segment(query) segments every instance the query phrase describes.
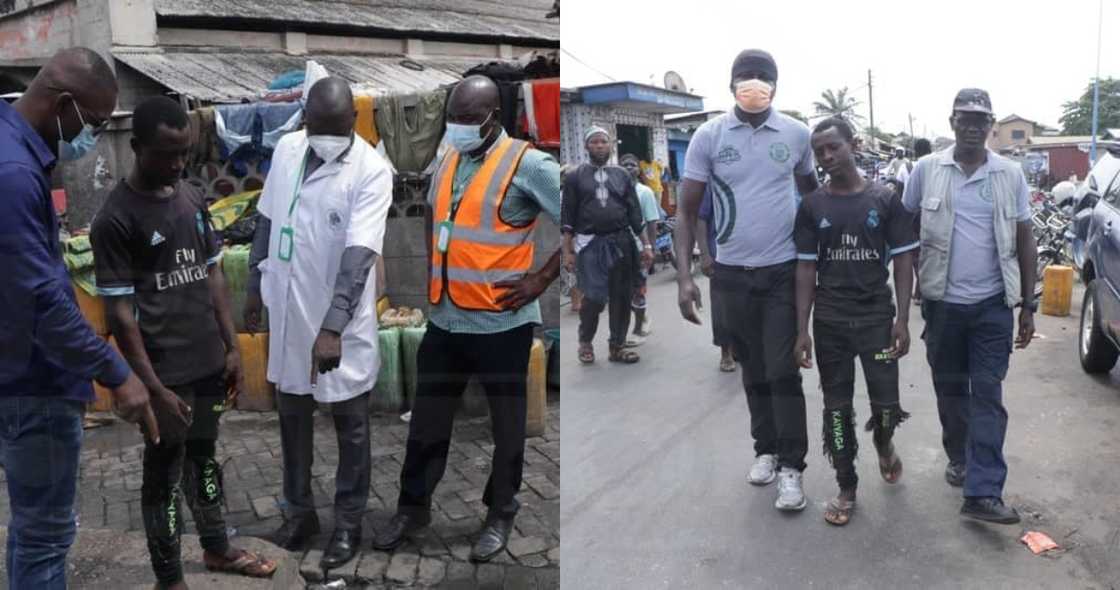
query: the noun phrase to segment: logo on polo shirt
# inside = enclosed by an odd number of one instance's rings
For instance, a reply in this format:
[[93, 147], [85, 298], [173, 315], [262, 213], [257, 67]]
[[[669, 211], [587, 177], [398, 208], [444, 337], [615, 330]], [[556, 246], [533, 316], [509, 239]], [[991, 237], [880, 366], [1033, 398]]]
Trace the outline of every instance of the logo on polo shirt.
[[721, 164], [728, 164], [740, 161], [741, 159], [741, 154], [735, 147], [728, 145], [721, 148], [717, 154], [717, 162]]
[[785, 143], [777, 142], [770, 145], [769, 154], [772, 159], [777, 162], [782, 163], [786, 162], [790, 156], [790, 149]]
[[879, 215], [877, 209], [870, 209], [868, 213], [866, 223], [868, 227], [873, 229], [878, 227], [880, 223]]
[[980, 188], [980, 195], [986, 202], [991, 202], [993, 197], [993, 192], [992, 187], [990, 181], [985, 181]]
[[165, 237], [161, 235], [158, 231], [154, 231], [154, 232], [151, 238], [150, 245], [154, 246], [164, 242], [165, 241]]
[[831, 225], [827, 218], [822, 218], [822, 219], [819, 225], [819, 229], [826, 229], [831, 227]]

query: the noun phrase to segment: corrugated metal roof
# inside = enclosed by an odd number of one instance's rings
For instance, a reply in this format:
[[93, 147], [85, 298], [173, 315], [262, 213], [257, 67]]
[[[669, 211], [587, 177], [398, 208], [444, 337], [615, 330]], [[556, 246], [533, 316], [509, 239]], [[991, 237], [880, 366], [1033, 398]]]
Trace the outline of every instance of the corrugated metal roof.
[[[259, 96], [276, 76], [291, 70], [304, 70], [307, 60], [313, 59], [322, 65], [333, 75], [346, 79], [357, 89], [376, 95], [405, 93], [433, 89], [460, 80], [463, 72], [487, 60], [480, 58], [407, 58], [403, 56], [329, 55], [294, 56], [279, 52], [185, 51], [163, 52], [132, 52], [117, 50], [112, 53], [120, 61], [178, 93], [211, 102], [228, 102]], [[421, 72], [407, 67], [401, 62], [415, 62], [425, 67]]]
[[167, 18], [233, 19], [297, 24], [342, 26], [401, 32], [492, 37], [560, 42], [560, 24], [545, 17], [553, 7], [552, 0], [311, 0], [287, 0], [281, 3], [262, 0], [155, 0], [157, 16]]
[[1036, 136], [1029, 139], [1030, 145], [1037, 146], [1047, 146], [1069, 144], [1091, 143], [1093, 136]]

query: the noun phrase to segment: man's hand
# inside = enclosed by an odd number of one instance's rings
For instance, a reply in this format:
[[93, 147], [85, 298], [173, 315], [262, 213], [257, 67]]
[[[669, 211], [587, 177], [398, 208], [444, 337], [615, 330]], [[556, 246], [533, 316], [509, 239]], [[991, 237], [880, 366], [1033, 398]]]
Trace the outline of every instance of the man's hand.
[[536, 273], [528, 273], [519, 279], [502, 281], [493, 284], [494, 289], [502, 289], [506, 291], [497, 297], [496, 302], [506, 310], [517, 310], [531, 303], [540, 297], [547, 289], [550, 283], [545, 276]]
[[892, 359], [898, 359], [908, 354], [910, 345], [910, 337], [907, 324], [897, 320], [892, 328], [891, 339], [892, 346], [888, 352]]
[[225, 367], [223, 374], [223, 381], [226, 385], [227, 391], [226, 406], [228, 407], [234, 404], [238, 396], [244, 389], [244, 372], [243, 365], [239, 351], [236, 347], [227, 352]]
[[702, 254], [700, 264], [701, 262], [701, 270], [704, 275], [708, 277], [712, 277], [714, 273], [714, 259], [708, 254]]
[[693, 306], [694, 303], [697, 308], [702, 308], [701, 294], [699, 289], [691, 278], [678, 281], [679, 289], [678, 301], [681, 314], [684, 319], [694, 324], [701, 325], [702, 323]]
[[188, 430], [192, 420], [192, 408], [172, 391], [164, 387], [153, 390], [151, 403], [159, 420], [159, 428], [163, 435], [163, 439], [173, 443], [185, 441]]
[[140, 424], [146, 437], [154, 444], [160, 444], [160, 431], [150, 403], [149, 391], [134, 373], [130, 373], [125, 382], [119, 386], [111, 389], [113, 400], [113, 408], [115, 413], [124, 420], [130, 423]]
[[337, 368], [341, 361], [341, 339], [339, 334], [328, 330], [320, 330], [313, 346], [310, 381], [313, 388], [317, 383], [317, 377], [319, 373], [326, 373]]
[[798, 336], [795, 345], [794, 354], [796, 363], [802, 368], [809, 369], [813, 368], [812, 357], [813, 344], [811, 336], [808, 332], [801, 332]]
[[648, 269], [652, 265], [653, 261], [653, 252], [651, 247], [644, 246], [641, 252], [641, 260], [642, 268]]
[[569, 273], [574, 273], [576, 264], [576, 256], [574, 252], [565, 252], [563, 255], [563, 265], [565, 270]]
[[1020, 311], [1019, 322], [1019, 330], [1018, 337], [1015, 342], [1015, 349], [1025, 349], [1030, 343], [1035, 332], [1034, 319], [1033, 320], [1034, 312], [1024, 306]]
[[260, 327], [261, 313], [263, 305], [260, 294], [251, 292], [246, 296], [243, 312], [243, 319], [246, 331], [249, 333], [258, 333]]

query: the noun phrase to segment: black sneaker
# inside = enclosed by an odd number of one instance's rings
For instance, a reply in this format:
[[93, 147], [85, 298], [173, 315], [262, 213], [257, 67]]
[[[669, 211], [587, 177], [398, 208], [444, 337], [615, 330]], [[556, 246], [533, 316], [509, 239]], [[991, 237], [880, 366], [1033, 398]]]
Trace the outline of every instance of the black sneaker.
[[961, 514], [967, 517], [987, 522], [999, 524], [1016, 524], [1020, 522], [1020, 517], [1015, 509], [1004, 504], [1000, 498], [994, 497], [985, 497], [981, 498], [966, 498], [961, 509]]
[[947, 466], [945, 472], [945, 478], [949, 485], [956, 487], [963, 487], [964, 481], [965, 479], [966, 467], [964, 463], [958, 463], [950, 461]]

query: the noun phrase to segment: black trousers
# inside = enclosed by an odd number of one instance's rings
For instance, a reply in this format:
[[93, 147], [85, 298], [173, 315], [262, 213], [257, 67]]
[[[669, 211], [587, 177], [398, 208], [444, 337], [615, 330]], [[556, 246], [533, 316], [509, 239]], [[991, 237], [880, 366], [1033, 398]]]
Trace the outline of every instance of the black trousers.
[[608, 281], [609, 296], [607, 301], [598, 301], [584, 296], [580, 310], [579, 340], [582, 344], [592, 342], [597, 332], [600, 316], [604, 308], [608, 309], [610, 335], [609, 342], [611, 346], [621, 346], [625, 344], [629, 327], [633, 295], [636, 287], [634, 261], [628, 252], [620, 258], [611, 269]]
[[872, 433], [876, 445], [882, 447], [889, 443], [897, 426], [909, 416], [899, 405], [899, 369], [897, 360], [885, 358], [882, 354], [891, 347], [892, 320], [865, 322], [815, 320], [813, 327], [817, 360], [824, 397], [823, 441], [825, 454], [836, 470], [838, 483], [842, 489], [853, 489], [859, 481], [854, 467], [859, 444], [856, 436], [854, 405], [855, 358], [860, 359], [866, 381], [871, 408], [871, 415], [865, 428]]
[[725, 335], [743, 366], [742, 377], [751, 416], [751, 430], [756, 455], [777, 454], [779, 466], [804, 470], [807, 444], [805, 400], [799, 370], [793, 355], [797, 332], [794, 284], [795, 261], [772, 266], [752, 269], [716, 264], [711, 288], [720, 293], [713, 298], [723, 321]]
[[[225, 386], [220, 374], [185, 385], [168, 387], [193, 409], [193, 421], [184, 438], [176, 439], [164, 430], [159, 445], [145, 442], [141, 495], [141, 509], [153, 571], [161, 584], [170, 585], [183, 579], [181, 560], [181, 536], [183, 525], [181, 510], [181, 495], [184, 490], [200, 536], [200, 543], [203, 549], [223, 555], [229, 547], [222, 511], [222, 485], [221, 468], [215, 459], [215, 450], [220, 415], [224, 411]], [[157, 414], [157, 419], [162, 425], [168, 417]]]
[[527, 404], [526, 400], [529, 359], [533, 336], [533, 325], [527, 324], [501, 333], [487, 334], [451, 333], [430, 323], [418, 351], [418, 385], [411, 418], [398, 502], [398, 511], [412, 514], [425, 522], [429, 520], [432, 495], [446, 468], [455, 412], [471, 375], [476, 377], [484, 388], [489, 405], [494, 446], [491, 473], [484, 492], [483, 502], [489, 509], [488, 518], [514, 518], [520, 506], [516, 496], [522, 482]]
[[[369, 413], [369, 391], [349, 400], [323, 405], [328, 406], [333, 418], [338, 444], [339, 460], [336, 472], [334, 505], [336, 530], [360, 530], [362, 518], [369, 498], [371, 465]], [[283, 463], [283, 492], [288, 505], [287, 519], [296, 521], [308, 518], [316, 518], [311, 484], [314, 455], [314, 412], [319, 405], [311, 395], [295, 395], [280, 392], [277, 396], [280, 420]]]

